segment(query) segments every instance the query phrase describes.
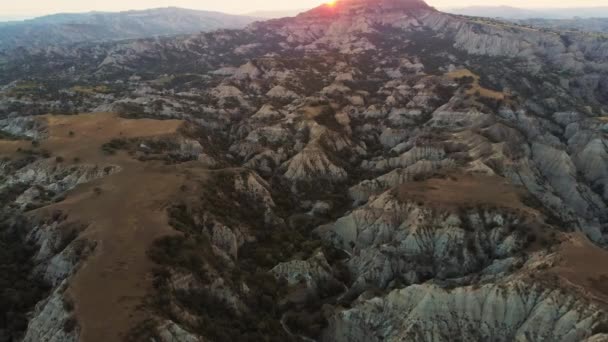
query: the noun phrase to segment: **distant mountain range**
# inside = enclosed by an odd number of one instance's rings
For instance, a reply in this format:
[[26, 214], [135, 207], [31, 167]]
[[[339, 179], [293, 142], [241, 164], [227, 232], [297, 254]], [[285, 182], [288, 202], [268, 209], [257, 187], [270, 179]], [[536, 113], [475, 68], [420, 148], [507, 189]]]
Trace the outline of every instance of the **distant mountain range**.
[[[168, 7], [155, 9], [119, 12], [95, 12], [70, 14], [66, 13], [49, 15], [31, 19], [15, 21], [20, 18], [0, 16], [0, 51], [23, 47], [28, 49], [85, 42], [131, 39], [158, 36], [166, 36], [211, 31], [224, 28], [233, 29], [243, 28], [254, 21], [295, 16], [304, 11], [300, 9], [277, 11], [260, 11], [248, 13], [244, 15], [233, 15], [224, 13]], [[517, 21], [521, 24], [560, 29], [602, 32], [608, 31], [606, 20], [586, 20], [581, 18], [608, 17], [608, 7], [556, 9], [545, 8], [527, 9], [504, 6], [473, 6], [443, 10], [451, 13], [472, 16], [499, 18]]]
[[222, 28], [242, 28], [256, 20], [256, 17], [224, 14], [225, 13], [193, 10], [171, 7], [137, 11], [115, 12], [97, 12], [70, 14], [55, 14], [27, 20], [0, 23], [0, 50], [22, 47], [40, 47], [89, 41], [116, 40], [168, 35], [185, 34], [214, 30]]
[[513, 20], [518, 23], [530, 26], [541, 27], [557, 30], [579, 31], [586, 32], [593, 32], [608, 33], [608, 18], [584, 18], [562, 19], [557, 19], [535, 18], [536, 19]]
[[258, 11], [252, 12], [245, 14], [245, 16], [261, 18], [268, 19], [280, 18], [285, 17], [293, 17], [300, 13], [307, 11], [306, 9], [291, 9], [293, 10], [271, 11]]
[[0, 24], [4, 24], [4, 22], [23, 20], [30, 19], [36, 16], [15, 15], [0, 15]]
[[608, 6], [604, 7], [559, 8], [539, 8], [529, 9], [504, 6], [471, 6], [458, 8], [444, 9], [447, 12], [464, 15], [484, 17], [515, 19], [529, 19], [534, 18], [557, 19], [570, 19], [575, 17], [588, 18], [608, 17]]
[[445, 10], [451, 13], [476, 17], [499, 18], [518, 23], [523, 25], [547, 28], [557, 30], [569, 30], [591, 32], [597, 32], [608, 33], [608, 7], [580, 8], [561, 8], [557, 9], [547, 8], [528, 9], [505, 6], [472, 6], [470, 7], [447, 9]]

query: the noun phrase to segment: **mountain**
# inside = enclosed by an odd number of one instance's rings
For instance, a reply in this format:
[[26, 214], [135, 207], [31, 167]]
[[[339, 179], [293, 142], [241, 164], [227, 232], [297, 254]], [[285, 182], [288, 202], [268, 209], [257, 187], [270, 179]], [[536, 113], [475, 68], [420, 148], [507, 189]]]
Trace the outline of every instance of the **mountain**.
[[520, 20], [514, 21], [520, 24], [529, 26], [549, 28], [555, 30], [574, 30], [586, 32], [591, 32], [608, 33], [608, 18], [575, 18], [573, 19], [534, 19]]
[[246, 27], [172, 37], [84, 43], [40, 49], [16, 49], [0, 54], [0, 265], [4, 271], [0, 279], [0, 339], [28, 341], [373, 341], [605, 341], [608, 337], [606, 266], [608, 259], [608, 41], [599, 34], [528, 27], [504, 21], [443, 13], [419, 0], [342, 0], [287, 18], [254, 23]]
[[526, 9], [504, 6], [473, 6], [461, 8], [448, 9], [447, 12], [463, 15], [478, 17], [499, 18], [508, 20], [521, 25], [564, 31], [574, 30], [588, 32], [598, 32], [603, 33], [608, 32], [608, 7], [588, 8], [550, 9]]
[[18, 15], [0, 15], [0, 25], [2, 25], [12, 21], [16, 21], [30, 19], [34, 16]]
[[519, 8], [507, 6], [468, 6], [470, 7], [450, 8], [445, 10], [451, 13], [471, 16], [497, 18], [516, 19], [530, 19], [534, 18], [557, 19], [571, 19], [577, 17], [589, 18], [608, 17], [608, 7], [591, 7], [569, 8]]
[[45, 47], [51, 45], [69, 44], [82, 42], [129, 39], [146, 37], [185, 34], [214, 30], [221, 28], [242, 28], [256, 19], [252, 17], [238, 16], [215, 12], [199, 11], [171, 7], [139, 11], [130, 11], [114, 13], [106, 12], [97, 12], [70, 14], [57, 14], [16, 22], [8, 22], [0, 24], [0, 50], [22, 47]]
[[286, 17], [291, 17], [295, 16], [300, 13], [307, 11], [304, 9], [296, 9], [294, 10], [272, 11], [258, 11], [247, 13], [246, 16], [258, 18], [272, 19]]

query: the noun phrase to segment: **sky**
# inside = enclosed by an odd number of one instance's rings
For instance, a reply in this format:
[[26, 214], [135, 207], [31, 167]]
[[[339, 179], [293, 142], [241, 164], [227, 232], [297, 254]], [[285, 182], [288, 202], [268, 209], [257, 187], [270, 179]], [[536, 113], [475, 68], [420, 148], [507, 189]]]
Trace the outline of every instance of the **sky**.
[[[229, 13], [242, 14], [258, 11], [304, 9], [314, 7], [325, 2], [321, 0], [220, 0], [96, 0], [20, 0], [16, 1], [10, 0], [0, 0], [0, 20], [10, 18], [21, 18], [61, 12], [114, 11], [133, 9], [141, 9], [174, 6], [195, 9], [219, 11]], [[472, 5], [503, 5], [528, 8], [543, 7], [579, 7], [608, 6], [608, 2], [603, 0], [495, 0], [426, 0], [430, 5], [440, 8], [462, 7]]]

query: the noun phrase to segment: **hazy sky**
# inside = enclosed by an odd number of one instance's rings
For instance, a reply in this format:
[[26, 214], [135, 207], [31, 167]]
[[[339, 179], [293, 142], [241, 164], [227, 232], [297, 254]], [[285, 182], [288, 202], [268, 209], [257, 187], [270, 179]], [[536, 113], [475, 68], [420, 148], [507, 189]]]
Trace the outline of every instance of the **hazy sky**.
[[[244, 13], [262, 10], [281, 10], [307, 8], [311, 8], [324, 2], [324, 0], [207, 0], [84, 0], [0, 0], [0, 17], [29, 16], [61, 12], [79, 12], [95, 10], [102, 11], [117, 11], [131, 9], [139, 9], [172, 6], [237, 13]], [[451, 7], [459, 7], [471, 5], [506, 5], [520, 7], [569, 7], [608, 6], [606, 0], [497, 0], [426, 0], [429, 4], [440, 8]]]

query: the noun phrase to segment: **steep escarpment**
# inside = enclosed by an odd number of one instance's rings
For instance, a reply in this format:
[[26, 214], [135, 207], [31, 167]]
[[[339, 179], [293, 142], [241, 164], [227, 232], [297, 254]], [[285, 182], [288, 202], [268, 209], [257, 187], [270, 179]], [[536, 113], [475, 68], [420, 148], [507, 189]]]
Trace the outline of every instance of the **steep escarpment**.
[[[468, 283], [467, 276], [486, 277], [511, 271], [526, 260], [525, 252], [533, 240], [542, 239], [544, 244], [551, 244], [548, 238], [552, 229], [537, 220], [535, 212], [521, 203], [516, 190], [505, 187], [497, 179], [482, 177], [478, 178], [456, 178], [452, 180], [436, 180], [398, 188], [384, 193], [332, 224], [318, 229], [320, 235], [351, 255], [347, 263], [354, 281], [351, 290], [356, 293], [364, 291], [370, 287], [386, 288], [400, 284], [405, 285], [418, 283], [430, 278], [437, 280], [457, 279], [461, 282]], [[484, 196], [483, 186], [493, 187], [496, 192], [493, 196]], [[540, 228], [545, 236], [538, 236]]]
[[362, 300], [353, 308], [338, 314], [330, 324], [327, 335], [322, 340], [331, 341], [395, 341], [403, 339], [412, 339], [422, 341], [438, 341], [458, 339], [469, 340], [484, 340], [511, 341], [521, 339], [563, 341], [602, 340], [605, 334], [594, 333], [594, 329], [601, 324], [601, 314], [597, 307], [590, 307], [574, 298], [566, 296], [561, 291], [548, 289], [520, 282], [512, 282], [507, 284], [460, 288], [449, 291], [433, 285], [419, 285], [391, 292], [385, 297]]

